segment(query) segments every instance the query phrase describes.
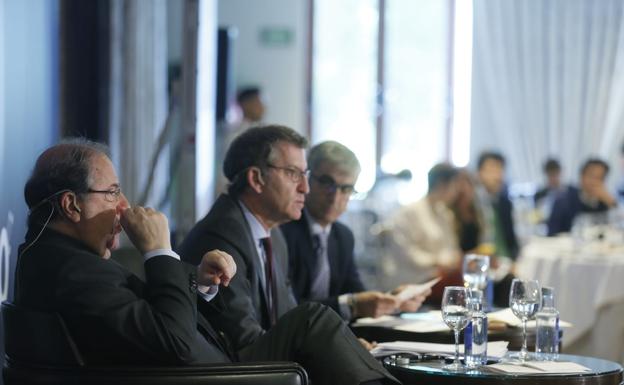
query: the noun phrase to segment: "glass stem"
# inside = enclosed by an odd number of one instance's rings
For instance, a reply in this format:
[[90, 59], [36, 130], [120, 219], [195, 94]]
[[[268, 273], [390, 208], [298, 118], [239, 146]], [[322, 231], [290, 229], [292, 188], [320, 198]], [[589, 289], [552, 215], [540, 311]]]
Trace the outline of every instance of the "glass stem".
[[459, 364], [459, 330], [454, 329], [455, 343], [455, 351], [454, 364]]
[[526, 331], [527, 319], [523, 319], [522, 321], [523, 329], [523, 340], [522, 344], [521, 353], [520, 355], [522, 359], [525, 359], [528, 353], [527, 344], [527, 333]]

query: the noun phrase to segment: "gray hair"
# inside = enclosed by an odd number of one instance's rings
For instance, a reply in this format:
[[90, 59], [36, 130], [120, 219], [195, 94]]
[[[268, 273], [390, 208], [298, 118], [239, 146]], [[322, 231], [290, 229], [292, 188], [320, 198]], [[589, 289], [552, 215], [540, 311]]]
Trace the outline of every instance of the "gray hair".
[[326, 163], [343, 171], [351, 175], [355, 175], [359, 174], [361, 167], [356, 155], [347, 147], [335, 141], [326, 141], [318, 144], [311, 148], [308, 157], [308, 167], [313, 172], [319, 168], [321, 164]]

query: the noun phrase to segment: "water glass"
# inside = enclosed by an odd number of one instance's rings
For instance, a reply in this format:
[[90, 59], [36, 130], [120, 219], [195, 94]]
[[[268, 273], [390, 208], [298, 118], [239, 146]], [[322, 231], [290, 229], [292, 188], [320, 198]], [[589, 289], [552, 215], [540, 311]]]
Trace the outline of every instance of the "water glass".
[[529, 354], [527, 348], [526, 324], [528, 320], [535, 316], [539, 309], [541, 304], [541, 290], [538, 280], [530, 280], [514, 279], [511, 286], [509, 300], [511, 309], [514, 315], [522, 321], [523, 333], [523, 341], [521, 350], [518, 356], [520, 361], [525, 361], [529, 358]]
[[457, 371], [463, 368], [459, 359], [459, 332], [464, 329], [468, 323], [470, 318], [470, 312], [468, 307], [469, 297], [468, 289], [460, 286], [445, 287], [441, 306], [442, 310], [442, 316], [445, 323], [453, 330], [455, 338], [455, 354], [453, 363], [444, 367], [447, 369]]
[[465, 286], [471, 289], [477, 289], [482, 291], [486, 289], [490, 263], [490, 259], [488, 255], [470, 254], [466, 254], [463, 260], [463, 278]]

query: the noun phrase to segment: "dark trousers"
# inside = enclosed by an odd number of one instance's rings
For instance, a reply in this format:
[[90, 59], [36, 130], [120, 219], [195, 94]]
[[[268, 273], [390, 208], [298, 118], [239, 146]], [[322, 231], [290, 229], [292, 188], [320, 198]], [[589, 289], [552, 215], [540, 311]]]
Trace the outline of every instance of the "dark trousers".
[[330, 308], [318, 303], [305, 303], [284, 314], [275, 325], [252, 344], [239, 351], [240, 361], [256, 361], [285, 360], [298, 362], [305, 368], [314, 384], [351, 384], [355, 385], [368, 381], [386, 379], [397, 382], [368, 351], [366, 351], [342, 319]]

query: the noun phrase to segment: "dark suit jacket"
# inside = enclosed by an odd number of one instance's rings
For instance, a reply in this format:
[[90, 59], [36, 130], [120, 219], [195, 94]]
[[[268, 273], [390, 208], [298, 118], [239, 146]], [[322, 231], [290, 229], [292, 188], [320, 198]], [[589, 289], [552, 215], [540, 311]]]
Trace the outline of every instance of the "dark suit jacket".
[[[338, 296], [347, 293], [356, 293], [366, 290], [360, 278], [354, 258], [354, 238], [350, 228], [336, 221], [332, 226], [328, 239], [328, 256], [330, 267], [330, 280], [329, 297], [321, 302], [331, 307], [339, 313]], [[307, 218], [308, 213], [305, 212], [299, 220], [290, 222], [280, 226], [286, 239], [288, 250], [290, 270], [289, 274], [295, 297], [300, 302], [310, 300], [310, 292], [317, 256], [313, 246], [313, 241]]]
[[79, 241], [48, 228], [32, 246], [24, 250], [34, 237], [29, 235], [25, 244], [20, 247], [20, 255], [16, 269], [15, 292], [15, 304], [42, 311], [57, 312], [62, 316], [88, 364], [156, 364], [175, 365], [193, 363], [224, 362], [230, 361], [211, 326], [202, 318], [197, 317], [196, 268], [168, 256], [155, 256], [145, 263], [146, 282], [142, 281], [113, 260], [106, 260], [95, 254]]
[[499, 195], [497, 200], [493, 204], [494, 208], [498, 214], [500, 224], [502, 228], [504, 238], [510, 253], [510, 257], [515, 260], [517, 257], [519, 251], [519, 247], [514, 228], [513, 215], [513, 206], [506, 189], [504, 189]]
[[553, 204], [551, 214], [548, 220], [548, 235], [552, 236], [562, 232], [570, 232], [574, 219], [578, 213], [596, 213], [607, 212], [609, 207], [601, 202], [595, 207], [587, 206], [580, 198], [580, 190], [575, 187], [569, 187], [566, 192], [558, 196]]
[[[261, 279], [264, 274], [250, 228], [237, 201], [224, 194], [219, 197], [205, 218], [195, 225], [178, 249], [182, 259], [192, 264], [198, 264], [202, 255], [209, 250], [218, 249], [229, 253], [233, 258], [237, 266], [237, 272], [228, 287], [221, 287], [219, 293], [225, 304], [225, 310], [215, 317], [210, 318], [211, 323], [227, 334], [236, 351], [252, 343], [265, 331], [271, 327], [267, 302]], [[276, 267], [276, 280], [278, 299], [278, 317], [296, 306], [287, 275], [288, 267], [288, 258], [285, 242], [280, 229], [273, 229], [271, 233], [273, 255]]]

